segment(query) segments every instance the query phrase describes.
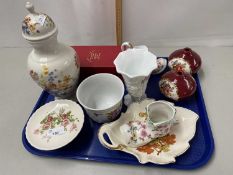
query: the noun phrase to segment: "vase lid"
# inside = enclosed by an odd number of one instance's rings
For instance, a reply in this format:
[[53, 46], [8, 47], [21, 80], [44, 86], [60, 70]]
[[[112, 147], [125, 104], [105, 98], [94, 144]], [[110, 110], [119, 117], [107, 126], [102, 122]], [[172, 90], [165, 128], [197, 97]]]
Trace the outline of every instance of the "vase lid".
[[29, 11], [29, 13], [24, 19], [22, 25], [22, 33], [23, 37], [27, 40], [33, 41], [40, 40], [47, 38], [53, 35], [57, 32], [57, 28], [52, 19], [47, 15], [43, 13], [39, 13], [34, 10], [34, 5], [30, 2], [26, 2], [25, 8]]

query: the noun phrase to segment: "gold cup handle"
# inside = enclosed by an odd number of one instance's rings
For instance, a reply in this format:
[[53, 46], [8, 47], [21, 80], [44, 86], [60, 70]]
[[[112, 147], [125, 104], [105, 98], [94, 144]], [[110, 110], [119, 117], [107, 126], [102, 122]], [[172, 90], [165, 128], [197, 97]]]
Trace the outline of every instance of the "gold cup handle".
[[104, 137], [104, 134], [107, 134], [110, 139], [109, 135], [110, 131], [111, 128], [106, 124], [102, 125], [104, 126], [101, 126], [98, 132], [98, 137], [101, 144], [105, 147], [112, 150], [118, 150], [120, 146], [113, 143], [111, 144], [106, 141]]

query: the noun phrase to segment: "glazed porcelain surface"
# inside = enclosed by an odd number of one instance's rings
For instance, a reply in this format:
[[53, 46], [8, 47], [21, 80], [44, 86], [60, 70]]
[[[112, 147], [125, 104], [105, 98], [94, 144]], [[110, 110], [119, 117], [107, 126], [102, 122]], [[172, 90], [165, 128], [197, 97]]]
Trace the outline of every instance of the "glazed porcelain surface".
[[125, 103], [127, 106], [133, 101], [139, 101], [146, 97], [145, 91], [147, 86], [148, 80], [153, 70], [157, 68], [157, 57], [147, 50], [149, 49], [145, 46], [136, 46], [132, 48], [131, 47], [133, 46], [128, 44], [130, 43], [123, 43], [121, 48], [128, 48], [127, 50], [120, 52], [114, 62], [117, 72], [121, 74], [122, 75], [131, 99], [130, 99], [128, 103], [126, 99]]
[[150, 142], [156, 138], [166, 136], [170, 131], [171, 126], [175, 123], [175, 112], [176, 110], [174, 106], [169, 103], [162, 101], [157, 101], [151, 103], [147, 105], [145, 114], [141, 113], [142, 116], [143, 114], [146, 118], [144, 122], [137, 120], [133, 121], [129, 121], [128, 123], [122, 125], [120, 128], [121, 133], [124, 137], [126, 145], [131, 147], [135, 147], [142, 146]]
[[189, 73], [183, 72], [177, 72], [172, 70], [172, 71], [167, 72], [163, 75], [162, 76], [160, 82], [159, 80], [159, 85], [161, 93], [165, 95], [167, 97], [176, 101], [184, 99], [191, 96], [195, 93], [196, 89], [196, 84], [195, 80]]
[[78, 135], [82, 128], [84, 121], [84, 115], [81, 107], [76, 103], [72, 101], [68, 100], [56, 100], [46, 104], [40, 108], [35, 111], [31, 117], [28, 122], [26, 128], [26, 137], [29, 143], [34, 147], [40, 150], [52, 150], [60, 148], [68, 144]]
[[173, 104], [165, 101], [155, 101], [155, 102], [148, 104], [146, 108], [147, 116], [147, 124], [156, 133], [155, 136], [157, 137], [161, 137], [168, 134], [170, 131], [171, 126], [175, 123], [175, 116], [176, 110]]
[[[171, 127], [170, 133], [165, 136], [157, 138], [152, 141], [146, 145], [135, 148], [127, 146], [127, 143], [125, 143], [124, 135], [121, 134], [120, 128], [123, 124], [128, 123], [136, 120], [144, 123], [147, 117], [146, 112], [146, 106], [155, 100], [147, 99], [139, 103], [132, 103], [127, 110], [126, 113], [122, 113], [121, 117], [117, 120], [113, 122], [108, 124], [104, 124], [99, 130], [98, 136], [100, 141], [102, 145], [109, 149], [114, 150], [119, 150], [133, 155], [137, 158], [140, 163], [144, 164], [149, 162], [157, 164], [163, 164], [174, 163], [176, 157], [184, 153], [190, 147], [189, 142], [195, 135], [196, 127], [196, 122], [199, 118], [197, 114], [187, 109], [180, 107], [175, 106], [176, 110], [175, 118], [177, 119], [177, 123]], [[103, 134], [107, 134], [111, 142], [112, 143], [108, 143], [104, 138]], [[142, 135], [146, 136], [146, 132]]]
[[76, 90], [79, 77], [80, 69], [79, 59], [78, 56], [73, 48], [57, 42], [57, 29], [54, 23], [50, 17], [44, 14], [35, 12], [32, 4], [27, 2], [26, 7], [30, 13], [30, 14], [26, 16], [23, 22], [22, 28], [23, 30], [22, 34], [25, 39], [33, 46], [33, 50], [31, 52], [28, 57], [28, 69], [31, 77], [38, 85], [51, 94], [59, 98], [69, 98], [75, 95], [75, 90]]
[[196, 52], [189, 48], [183, 48], [185, 49], [180, 49], [175, 51], [169, 56], [168, 61], [169, 61], [168, 66], [172, 69], [176, 71], [181, 71], [192, 74], [197, 73], [201, 66], [202, 60], [201, 62], [201, 58]]
[[167, 66], [167, 59], [163, 58], [158, 58], [157, 61], [157, 68], [151, 73], [155, 74], [159, 74], [163, 72]]
[[96, 74], [89, 77], [82, 81], [78, 87], [76, 94], [77, 98], [79, 102], [85, 109], [88, 115], [95, 121], [99, 123], [103, 123], [113, 121], [119, 114], [121, 110], [122, 104], [122, 100], [124, 93], [124, 85], [122, 81], [116, 76], [112, 74], [104, 73], [99, 73], [101, 74]]
[[54, 34], [57, 32], [57, 28], [52, 19], [47, 15], [43, 13], [41, 13], [35, 12], [33, 4], [29, 2], [27, 2], [25, 6], [26, 8], [30, 13], [24, 19], [22, 25], [22, 34], [26, 40], [41, 40], [53, 35]]

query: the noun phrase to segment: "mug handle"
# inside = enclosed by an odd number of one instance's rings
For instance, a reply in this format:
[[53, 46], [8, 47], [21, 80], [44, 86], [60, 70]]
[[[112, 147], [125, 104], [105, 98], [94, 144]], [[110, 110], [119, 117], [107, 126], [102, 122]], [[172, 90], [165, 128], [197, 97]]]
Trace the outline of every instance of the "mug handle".
[[101, 144], [107, 148], [112, 150], [116, 150], [119, 149], [120, 146], [112, 143], [113, 144], [109, 144], [106, 140], [105, 141], [104, 134], [107, 134], [109, 138], [110, 127], [106, 124], [102, 125], [104, 126], [101, 126], [98, 132], [98, 137]]
[[124, 51], [130, 48], [131, 48], [132, 50], [133, 46], [130, 42], [123, 42], [121, 46], [121, 51]]

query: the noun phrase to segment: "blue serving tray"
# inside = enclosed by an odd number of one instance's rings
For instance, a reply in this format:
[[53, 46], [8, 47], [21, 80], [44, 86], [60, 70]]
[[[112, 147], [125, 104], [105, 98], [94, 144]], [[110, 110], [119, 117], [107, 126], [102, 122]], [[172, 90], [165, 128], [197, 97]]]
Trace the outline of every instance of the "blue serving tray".
[[[116, 151], [110, 150], [102, 146], [99, 141], [97, 135], [98, 130], [101, 125], [91, 120], [85, 112], [85, 118], [84, 127], [76, 138], [71, 143], [64, 147], [56, 150], [50, 151], [42, 151], [35, 148], [30, 145], [27, 140], [25, 134], [25, 126], [22, 133], [22, 141], [25, 148], [31, 153], [39, 156], [67, 158], [81, 160], [87, 160], [105, 162], [127, 164], [137, 165], [141, 165], [134, 156], [120, 151]], [[184, 101], [179, 102], [175, 102], [176, 105], [187, 108], [197, 113], [200, 117], [197, 123], [196, 133], [194, 137], [190, 142], [191, 147], [183, 154], [176, 158], [176, 162], [171, 164], [163, 165], [158, 165], [150, 163], [144, 164], [142, 166], [166, 167], [167, 168], [183, 169], [185, 170], [198, 168], [206, 164], [211, 157], [214, 150], [214, 140], [212, 134], [210, 125], [208, 120], [208, 116], [206, 110], [199, 80], [197, 75], [193, 75], [197, 83], [197, 90], [195, 95], [189, 98]], [[158, 83], [161, 75], [152, 75], [148, 83], [147, 92], [146, 90], [148, 98], [154, 98], [157, 100], [163, 99], [168, 100], [161, 94], [159, 90]], [[34, 108], [32, 113], [36, 111], [39, 107], [49, 102], [54, 100], [54, 96], [50, 95], [45, 91], [43, 91]], [[122, 111], [126, 111], [126, 107], [124, 105]], [[83, 75], [82, 79], [86, 77]]]

